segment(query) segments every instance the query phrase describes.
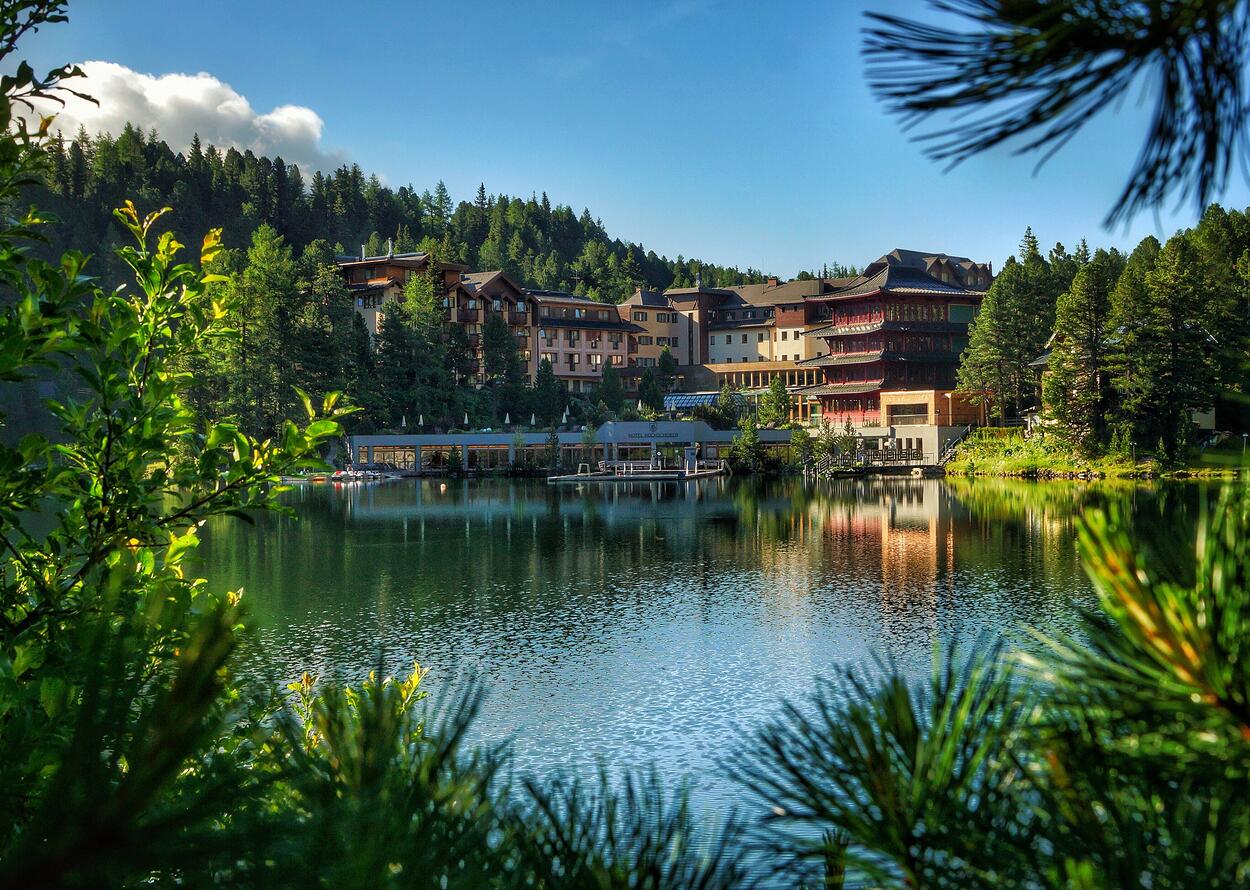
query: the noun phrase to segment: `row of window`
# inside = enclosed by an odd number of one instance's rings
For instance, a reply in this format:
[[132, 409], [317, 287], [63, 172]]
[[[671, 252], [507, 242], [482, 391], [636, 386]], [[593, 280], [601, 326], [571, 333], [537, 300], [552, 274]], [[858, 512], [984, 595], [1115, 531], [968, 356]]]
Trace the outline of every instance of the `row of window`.
[[764, 319], [771, 318], [774, 314], [773, 308], [761, 308], [757, 309], [748, 309], [739, 311], [733, 310], [717, 310], [710, 313], [711, 320], [728, 321], [738, 320], [739, 316], [742, 320]]
[[[760, 332], [756, 334], [756, 343], [762, 343], [767, 340], [766, 333]], [[731, 334], [725, 334], [724, 339], [725, 345], [731, 345], [734, 341], [733, 339], [735, 335]], [[749, 334], [744, 333], [740, 335], [742, 344], [748, 343]], [[710, 339], [711, 343], [715, 344], [715, 334]]]
[[[680, 314], [676, 312], [656, 312], [655, 319], [657, 323], [666, 323], [670, 324], [679, 322]], [[634, 310], [632, 313], [632, 320], [636, 322], [644, 322], [648, 321], [649, 313], [641, 310]]]
[[[558, 332], [540, 328], [538, 334], [539, 338], [544, 341], [544, 345], [550, 347], [554, 345], [558, 337]], [[564, 342], [571, 346], [580, 343], [582, 339], [582, 331], [574, 329], [567, 329], [564, 333]], [[623, 334], [619, 332], [607, 332], [607, 339], [612, 349], [619, 350], [623, 342]], [[600, 332], [592, 332], [588, 339], [590, 348], [595, 349], [600, 348], [601, 338]]]
[[[553, 368], [562, 368], [572, 371], [579, 370], [583, 364], [582, 353], [568, 353], [542, 352], [539, 359], [550, 363]], [[590, 370], [595, 371], [600, 370], [604, 364], [604, 356], [600, 354], [589, 354], [586, 363]], [[624, 367], [624, 357], [619, 355], [613, 355], [609, 357], [611, 366]]]
[[602, 321], [619, 321], [619, 314], [613, 309], [594, 309], [579, 307], [545, 306], [542, 311], [543, 317], [571, 319], [581, 319], [585, 318]]

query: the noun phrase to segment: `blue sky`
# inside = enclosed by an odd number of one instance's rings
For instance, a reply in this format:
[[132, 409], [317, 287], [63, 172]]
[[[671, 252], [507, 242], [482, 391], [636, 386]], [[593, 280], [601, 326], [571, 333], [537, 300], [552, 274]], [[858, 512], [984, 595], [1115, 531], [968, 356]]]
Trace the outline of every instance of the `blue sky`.
[[[82, 0], [70, 5], [70, 24], [48, 28], [27, 42], [25, 56], [45, 67], [62, 61], [103, 60], [149, 75], [206, 72], [244, 96], [259, 115], [284, 105], [305, 106], [324, 122], [319, 148], [328, 156], [348, 158], [393, 185], [447, 183], [455, 199], [470, 198], [481, 180], [489, 191], [524, 195], [545, 190], [553, 201], [592, 209], [612, 233], [673, 257], [678, 254], [790, 276], [830, 260], [861, 266], [894, 247], [942, 251], [1002, 264], [1031, 224], [1043, 243], [1131, 246], [1145, 234], [1167, 235], [1196, 220], [1194, 207], [1136, 218], [1127, 231], [1108, 232], [1100, 226], [1139, 150], [1147, 112], [1132, 101], [1098, 119], [1035, 175], [1035, 159], [996, 151], [948, 172], [929, 160], [868, 93], [860, 50], [865, 9], [925, 14], [923, 4], [898, 0], [795, 1], [780, 9], [763, 4], [684, 0], [650, 3], [373, 2], [288, 4], [167, 0], [159, 6], [128, 0]], [[1239, 177], [1221, 200], [1230, 207], [1250, 205], [1250, 191]]]

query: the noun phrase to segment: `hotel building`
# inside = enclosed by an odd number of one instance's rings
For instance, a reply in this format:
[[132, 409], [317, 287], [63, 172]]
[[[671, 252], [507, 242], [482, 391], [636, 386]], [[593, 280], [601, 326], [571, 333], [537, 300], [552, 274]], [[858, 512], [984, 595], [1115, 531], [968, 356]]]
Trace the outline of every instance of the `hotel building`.
[[991, 268], [965, 258], [896, 249], [868, 266], [863, 275], [840, 289], [807, 298], [823, 324], [806, 335], [825, 341], [824, 354], [800, 361], [800, 367], [820, 369], [822, 383], [802, 391], [805, 396], [819, 400], [824, 417], [858, 424], [879, 422], [882, 392], [916, 390], [943, 393], [955, 389], [957, 365], [968, 340], [968, 328], [992, 279]]

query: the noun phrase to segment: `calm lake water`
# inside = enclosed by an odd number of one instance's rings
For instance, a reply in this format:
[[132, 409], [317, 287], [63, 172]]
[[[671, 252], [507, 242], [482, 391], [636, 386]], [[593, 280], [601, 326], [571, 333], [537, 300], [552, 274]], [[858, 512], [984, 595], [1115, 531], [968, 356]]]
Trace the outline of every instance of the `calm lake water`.
[[1175, 552], [1167, 538], [1188, 532], [1200, 493], [1196, 485], [1153, 488], [1130, 485], [873, 478], [833, 483], [716, 479], [693, 483], [573, 487], [491, 480], [401, 481], [362, 487], [308, 486], [287, 495], [299, 519], [262, 515], [254, 526], [223, 520], [210, 525], [200, 554], [214, 588], [244, 587], [272, 676], [285, 681], [303, 672], [357, 682], [380, 662], [395, 673], [415, 660], [433, 669], [427, 681], [435, 696], [475, 673], [491, 690], [475, 732], [481, 740], [513, 739], [518, 772], [578, 771], [590, 777], [599, 760], [616, 770], [654, 761], [665, 775], [691, 778], [700, 809], [718, 813], [743, 800], [741, 791], [719, 766], [783, 701], [808, 695], [816, 678], [881, 654], [916, 676], [927, 670], [935, 643], [985, 631], [1022, 637], [1025, 627], [1067, 632], [1094, 597], [1075, 556], [1075, 519], [1082, 510], [1115, 502], [1133, 511], [1145, 535], [1161, 538], [1160, 553]]

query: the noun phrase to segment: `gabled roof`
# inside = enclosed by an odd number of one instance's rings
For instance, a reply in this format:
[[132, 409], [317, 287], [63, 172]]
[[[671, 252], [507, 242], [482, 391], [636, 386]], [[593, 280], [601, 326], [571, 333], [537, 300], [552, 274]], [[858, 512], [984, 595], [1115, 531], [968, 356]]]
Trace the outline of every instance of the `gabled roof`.
[[640, 289], [619, 305], [664, 309], [669, 308], [670, 302], [664, 292]]
[[459, 282], [471, 293], [475, 293], [493, 283], [503, 283], [518, 294], [524, 294], [525, 290], [502, 271], [497, 270], [493, 271], [462, 273]]

